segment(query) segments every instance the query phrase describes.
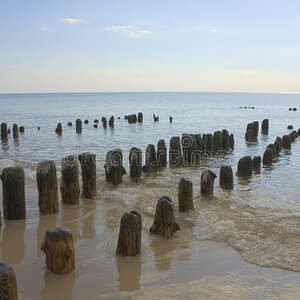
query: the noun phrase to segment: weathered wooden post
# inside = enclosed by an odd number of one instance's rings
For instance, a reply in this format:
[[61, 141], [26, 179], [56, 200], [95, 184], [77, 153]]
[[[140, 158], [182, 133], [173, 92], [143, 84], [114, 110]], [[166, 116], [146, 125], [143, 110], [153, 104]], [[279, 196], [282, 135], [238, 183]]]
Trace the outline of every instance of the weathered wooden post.
[[179, 211], [182, 212], [193, 210], [193, 184], [190, 180], [183, 177], [183, 178], [180, 179], [178, 186], [178, 199]]
[[253, 123], [249, 123], [248, 125], [247, 123], [247, 127], [245, 135], [245, 140], [249, 142], [254, 141], [255, 141], [256, 138], [254, 134], [254, 125]]
[[213, 154], [213, 138], [212, 134], [206, 134], [207, 142], [206, 149], [210, 154], [211, 152], [211, 157]]
[[142, 169], [145, 173], [153, 172], [158, 166], [156, 154], [155, 147], [153, 144], [149, 144], [146, 149], [146, 153], [145, 164]]
[[291, 139], [290, 135], [284, 135], [282, 139], [282, 148], [286, 150], [291, 150]]
[[89, 121], [86, 119], [84, 122], [84, 124], [89, 124]]
[[170, 115], [169, 118], [169, 122], [172, 123], [173, 119]]
[[276, 139], [277, 142], [278, 140], [280, 147], [280, 152], [282, 149], [282, 138], [278, 136]]
[[77, 133], [81, 134], [82, 132], [82, 121], [79, 119], [77, 119], [76, 122], [76, 133]]
[[0, 299], [3, 300], [16, 300], [18, 299], [17, 286], [17, 282], [16, 278], [15, 273], [12, 266], [9, 264], [5, 262], [0, 262]]
[[269, 126], [269, 121], [268, 119], [264, 119], [262, 122], [262, 127], [261, 125], [262, 131], [263, 134], [268, 134]]
[[62, 159], [61, 176], [61, 187], [62, 202], [66, 204], [78, 204], [79, 202], [79, 196], [80, 192], [79, 179], [78, 160], [77, 156], [73, 155], [71, 155]]
[[193, 140], [191, 135], [189, 134], [182, 134], [181, 142], [182, 146], [182, 152], [183, 160], [183, 164], [186, 166], [191, 163], [191, 157], [193, 146]]
[[258, 136], [259, 126], [259, 122], [258, 121], [254, 121], [253, 124], [254, 130], [253, 128], [254, 135], [255, 140]]
[[62, 124], [60, 123], [59, 122], [55, 130], [55, 132], [60, 135], [61, 135], [63, 130], [62, 129]]
[[259, 156], [257, 156], [253, 158], [253, 170], [256, 172], [260, 172], [261, 166], [261, 157]]
[[15, 122], [15, 124], [13, 124], [13, 137], [14, 139], [18, 139], [19, 135], [19, 131], [18, 126]]
[[233, 150], [234, 148], [234, 135], [232, 134], [230, 134], [229, 139], [229, 148]]
[[174, 206], [171, 199], [167, 196], [163, 196], [158, 200], [156, 208], [154, 220], [153, 224], [150, 228], [150, 232], [156, 234], [169, 238], [178, 230], [180, 230], [180, 226], [176, 223], [175, 218]]
[[19, 132], [22, 133], [26, 132], [25, 131], [25, 130], [24, 126], [20, 126], [19, 128]]
[[182, 164], [182, 160], [183, 160], [182, 156], [180, 140], [180, 137], [173, 137], [170, 139], [169, 156], [169, 164], [172, 166], [178, 166]]
[[223, 129], [222, 132], [222, 149], [226, 151], [230, 150], [229, 149], [229, 134], [227, 130], [225, 129]]
[[214, 154], [217, 154], [222, 148], [222, 132], [220, 131], [216, 131], [215, 133], [214, 131], [213, 140], [213, 144]]
[[136, 211], [132, 211], [129, 213], [125, 212], [121, 219], [119, 233], [118, 243], [116, 253], [117, 255], [130, 256], [135, 256], [140, 253], [141, 249], [141, 242], [142, 222], [142, 218], [140, 213]]
[[201, 194], [203, 194], [207, 196], [212, 195], [213, 195], [214, 181], [217, 176], [215, 173], [210, 170], [204, 170], [201, 174]]
[[6, 125], [6, 123], [1, 123], [1, 137], [2, 139], [6, 139], [8, 135], [7, 123]]
[[162, 139], [161, 138], [158, 142], [157, 147], [157, 161], [158, 167], [166, 167], [167, 165], [167, 149], [165, 141]]
[[263, 158], [263, 165], [266, 166], [270, 166], [272, 164], [273, 158], [273, 150], [271, 148], [267, 147], [264, 153]]
[[71, 231], [65, 227], [59, 227], [47, 230], [42, 242], [40, 248], [46, 255], [46, 263], [47, 269], [54, 273], [59, 274], [66, 274], [72, 271], [75, 267], [74, 250], [73, 239]]
[[112, 128], [114, 128], [114, 116], [111, 116], [110, 120], [109, 118], [109, 126]]
[[39, 199], [38, 203], [40, 212], [44, 214], [58, 213], [58, 198], [57, 179], [57, 175], [55, 163], [54, 161], [44, 161], [38, 163], [36, 173], [38, 191], [39, 195]]
[[94, 123], [97, 123], [98, 125], [99, 121], [98, 119], [94, 119]]
[[25, 198], [25, 181], [24, 168], [17, 166], [9, 167], [3, 169], [1, 177], [3, 188], [3, 204], [4, 218], [9, 220], [18, 219], [23, 219], [26, 217]]
[[203, 134], [202, 139], [202, 150], [207, 150], [207, 134]]
[[253, 166], [252, 158], [249, 156], [245, 156], [238, 161], [237, 176], [243, 177], [244, 176], [252, 176]]
[[82, 174], [82, 193], [85, 197], [90, 198], [92, 198], [96, 196], [96, 155], [88, 152], [84, 153], [80, 154], [78, 158], [80, 162], [81, 166]]
[[133, 178], [139, 178], [141, 177], [142, 163], [142, 151], [139, 149], [134, 147], [132, 148], [131, 149], [129, 154], [130, 172], [130, 177]]
[[123, 159], [122, 150], [120, 149], [115, 149], [117, 150], [112, 150], [107, 153], [106, 156], [106, 162], [104, 166], [105, 169], [106, 181], [110, 182], [116, 185], [120, 184], [122, 181], [122, 177], [126, 172], [125, 168], [123, 166]]
[[287, 128], [287, 129], [292, 130], [293, 130], [294, 127], [292, 125], [288, 125]]
[[280, 142], [277, 140], [275, 140], [274, 144], [276, 152], [275, 150], [276, 157], [277, 156], [278, 156], [281, 150], [280, 146]]
[[232, 189], [233, 187], [233, 172], [231, 167], [229, 166], [221, 166], [220, 171], [219, 183], [221, 187], [221, 188], [226, 189]]
[[67, 125], [71, 127], [72, 126], [72, 122], [68, 122], [68, 124]]
[[144, 113], [140, 112], [138, 114], [138, 123], [143, 123], [143, 114]]
[[266, 147], [272, 150], [272, 159], [274, 159], [276, 155], [276, 148], [274, 144], [270, 144]]
[[104, 117], [102, 117], [102, 123], [104, 128], [107, 128], [107, 119]]

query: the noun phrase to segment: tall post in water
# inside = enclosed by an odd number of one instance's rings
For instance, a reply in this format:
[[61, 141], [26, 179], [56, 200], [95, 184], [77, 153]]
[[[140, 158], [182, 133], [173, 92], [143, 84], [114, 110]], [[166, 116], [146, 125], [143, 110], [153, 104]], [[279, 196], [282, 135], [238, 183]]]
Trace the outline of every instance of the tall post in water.
[[121, 149], [117, 149], [115, 150], [109, 151], [106, 156], [106, 162], [104, 166], [105, 169], [106, 181], [110, 182], [116, 185], [120, 184], [122, 181], [122, 177], [126, 172], [125, 168], [123, 166], [123, 156], [122, 151]]
[[178, 186], [178, 199], [179, 211], [182, 212], [193, 210], [194, 206], [193, 205], [193, 184], [190, 180], [183, 177], [183, 178], [180, 179]]
[[156, 154], [155, 147], [153, 144], [149, 144], [146, 149], [146, 155], [145, 164], [142, 169], [143, 171], [143, 172], [147, 173], [152, 172], [158, 167], [157, 158]]
[[233, 187], [233, 172], [231, 167], [229, 166], [221, 166], [220, 171], [219, 183], [221, 187], [221, 188], [226, 189], [232, 189]]
[[180, 140], [180, 137], [173, 137], [170, 139], [169, 156], [169, 164], [172, 166], [178, 166], [182, 164], [182, 160], [183, 160], [182, 156]]
[[13, 124], [13, 137], [14, 139], [18, 139], [19, 135], [19, 131], [18, 126], [15, 122], [15, 124]]
[[269, 121], [268, 119], [264, 119], [262, 122], [262, 126], [261, 127], [262, 129], [262, 133], [267, 135], [269, 130]]
[[86, 152], [80, 155], [79, 156], [79, 160], [81, 165], [82, 175], [82, 193], [85, 197], [90, 198], [94, 198], [96, 195], [96, 155], [88, 152]]
[[79, 119], [77, 119], [76, 122], [76, 133], [80, 133], [78, 134], [82, 133], [82, 121]]
[[167, 165], [167, 149], [165, 141], [162, 139], [158, 141], [157, 148], [157, 161], [158, 167], [166, 167]]
[[238, 161], [237, 174], [237, 176], [243, 177], [244, 176], [252, 176], [253, 166], [252, 158], [250, 156], [246, 156], [242, 158]]
[[141, 177], [142, 165], [142, 151], [139, 149], [134, 147], [132, 148], [131, 149], [129, 154], [130, 172], [130, 177], [133, 178], [139, 178]]
[[140, 112], [138, 114], [138, 123], [143, 123], [143, 114], [144, 113]]
[[227, 130], [225, 129], [223, 129], [222, 132], [222, 149], [226, 151], [229, 151], [229, 134]]
[[1, 123], [1, 138], [3, 139], [7, 139], [8, 133], [7, 124], [5, 123]]

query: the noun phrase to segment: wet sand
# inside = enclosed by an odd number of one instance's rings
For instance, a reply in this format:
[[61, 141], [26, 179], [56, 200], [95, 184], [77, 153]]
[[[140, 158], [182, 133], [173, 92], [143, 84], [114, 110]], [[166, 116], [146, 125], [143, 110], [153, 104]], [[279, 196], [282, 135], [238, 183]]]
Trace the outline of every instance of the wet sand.
[[[300, 290], [300, 274], [273, 268], [265, 268], [244, 262], [239, 253], [224, 243], [209, 241], [199, 241], [194, 238], [195, 231], [192, 214], [175, 214], [182, 230], [169, 240], [148, 234], [153, 219], [153, 214], [143, 213], [142, 252], [139, 256], [131, 258], [119, 257], [115, 255], [120, 219], [124, 211], [130, 210], [120, 202], [102, 200], [100, 195], [94, 200], [82, 199], [79, 205], [71, 206], [61, 205], [59, 214], [39, 216], [37, 202], [37, 191], [34, 183], [26, 184], [27, 220], [10, 221], [2, 226], [0, 247], [2, 260], [11, 263], [15, 269], [18, 285], [19, 299], [115, 299], [119, 298], [142, 299], [183, 299], [238, 299], [242, 298], [259, 299], [298, 299]], [[47, 229], [62, 225], [69, 227], [73, 234], [75, 249], [76, 269], [68, 275], [58, 275], [48, 272], [45, 267], [45, 256], [39, 249], [39, 245]]]

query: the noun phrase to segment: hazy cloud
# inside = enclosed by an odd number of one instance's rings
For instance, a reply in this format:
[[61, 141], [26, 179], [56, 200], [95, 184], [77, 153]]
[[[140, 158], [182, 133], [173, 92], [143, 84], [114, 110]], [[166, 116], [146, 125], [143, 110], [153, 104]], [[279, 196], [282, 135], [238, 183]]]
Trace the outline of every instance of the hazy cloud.
[[89, 22], [87, 20], [74, 18], [66, 18], [62, 19], [62, 22], [70, 24], [76, 24], [81, 23], [88, 24]]
[[106, 31], [113, 32], [121, 32], [131, 37], [139, 37], [152, 34], [152, 32], [148, 30], [143, 30], [135, 29], [135, 27], [131, 25], [122, 25], [124, 26], [118, 25], [113, 25], [109, 26], [106, 26], [105, 29]]

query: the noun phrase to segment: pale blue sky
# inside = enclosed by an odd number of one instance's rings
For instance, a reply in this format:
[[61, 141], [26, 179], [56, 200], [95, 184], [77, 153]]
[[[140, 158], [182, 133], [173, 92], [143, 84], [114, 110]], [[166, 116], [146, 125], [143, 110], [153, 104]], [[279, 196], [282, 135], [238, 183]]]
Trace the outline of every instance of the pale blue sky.
[[106, 0], [63, 1], [53, 0], [0, 0], [0, 93], [19, 92], [127, 91], [228, 91], [261, 92], [300, 92], [300, 1], [214, 0], [207, 1], [195, 0], [146, 0]]

